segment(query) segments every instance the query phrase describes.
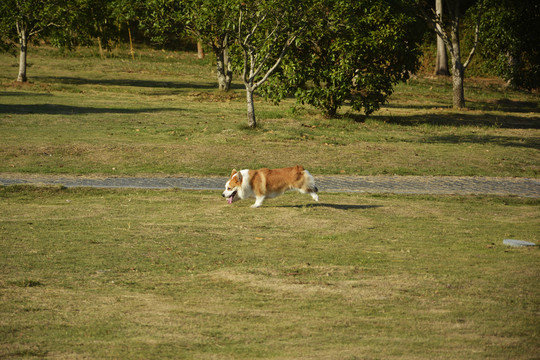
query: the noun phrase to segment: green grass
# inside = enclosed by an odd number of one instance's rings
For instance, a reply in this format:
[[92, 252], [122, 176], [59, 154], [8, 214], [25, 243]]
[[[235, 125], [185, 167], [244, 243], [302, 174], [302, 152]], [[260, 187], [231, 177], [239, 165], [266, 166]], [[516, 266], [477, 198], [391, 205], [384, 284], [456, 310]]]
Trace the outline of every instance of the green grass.
[[[262, 208], [253, 211], [250, 200], [229, 205], [215, 191], [66, 189], [61, 187], [0, 186], [0, 358], [179, 359], [533, 359], [540, 352], [538, 326], [540, 287], [538, 248], [507, 248], [501, 240], [511, 238], [539, 242], [539, 200], [508, 197], [406, 196], [320, 193], [321, 203], [312, 203], [309, 197], [291, 193], [266, 202]], [[469, 110], [452, 111], [450, 81], [421, 77], [399, 85], [387, 105], [368, 120], [344, 107], [338, 119], [326, 119], [312, 108], [296, 106], [290, 98], [278, 107], [257, 99], [258, 130], [246, 127], [244, 93], [238, 81], [230, 93], [216, 91], [211, 59], [197, 61], [194, 54], [138, 49], [135, 62], [124, 50], [102, 61], [94, 50], [85, 49], [63, 55], [47, 47], [30, 49], [29, 84], [15, 84], [16, 59], [0, 53], [0, 175], [59, 174], [97, 176], [180, 175], [229, 175], [231, 168], [275, 167], [302, 164], [314, 174], [539, 176], [539, 95], [507, 90], [499, 82], [475, 79], [465, 82]]]
[[0, 191], [0, 214], [0, 295], [0, 358], [258, 359], [434, 359], [533, 359], [538, 353], [539, 249], [508, 248], [501, 243], [507, 237], [539, 242], [538, 200], [497, 197], [372, 196], [356, 194], [321, 194], [320, 204], [296, 193], [271, 200], [258, 210], [249, 209], [250, 201], [229, 205], [215, 192], [113, 190], [16, 187], [2, 187]]
[[199, 61], [194, 54], [138, 49], [136, 60], [132, 60], [127, 52], [118, 52], [116, 57], [101, 60], [94, 51], [85, 49], [63, 56], [49, 48], [31, 48], [29, 55], [29, 84], [19, 85], [12, 82], [16, 75], [16, 58], [0, 53], [0, 135], [0, 173], [26, 174], [32, 173], [135, 176], [142, 174], [187, 175], [225, 175], [233, 168], [277, 167], [301, 164], [316, 174], [510, 176], [537, 177], [539, 172], [540, 123], [538, 95], [505, 89], [500, 82], [474, 79], [466, 82], [467, 111], [451, 110], [451, 86], [449, 80], [420, 77], [398, 86], [385, 107], [368, 119], [344, 106], [338, 119], [327, 119], [311, 107], [296, 106], [291, 98], [277, 107], [258, 98], [255, 105], [260, 127], [254, 131], [247, 128], [244, 88], [237, 80], [228, 94], [217, 91], [212, 59]]

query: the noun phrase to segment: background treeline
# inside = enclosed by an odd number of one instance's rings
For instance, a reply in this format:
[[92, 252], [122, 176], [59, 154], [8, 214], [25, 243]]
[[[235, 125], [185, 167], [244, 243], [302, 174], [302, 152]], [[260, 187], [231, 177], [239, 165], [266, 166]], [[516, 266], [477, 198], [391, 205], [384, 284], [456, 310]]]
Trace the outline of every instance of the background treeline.
[[436, 36], [445, 42], [446, 50], [436, 56], [444, 55], [454, 86], [454, 108], [464, 108], [463, 80], [466, 74], [497, 76], [507, 81], [509, 85], [526, 89], [537, 89], [540, 83], [540, 5], [534, 0], [361, 0], [352, 2], [345, 0], [245, 0], [4, 0], [0, 5], [0, 43], [3, 50], [12, 50], [19, 55], [18, 81], [27, 81], [26, 62], [30, 45], [46, 43], [65, 50], [75, 49], [79, 46], [97, 46], [102, 57], [109, 56], [119, 43], [129, 43], [133, 55], [134, 43], [179, 50], [202, 50], [215, 56], [218, 88], [228, 91], [234, 73], [240, 76], [246, 88], [248, 107], [248, 121], [251, 127], [256, 125], [252, 99], [255, 90], [276, 102], [286, 96], [295, 96], [299, 102], [311, 104], [331, 116], [346, 102], [367, 114], [377, 110], [392, 92], [393, 86], [418, 71], [433, 66], [430, 62], [434, 57]]

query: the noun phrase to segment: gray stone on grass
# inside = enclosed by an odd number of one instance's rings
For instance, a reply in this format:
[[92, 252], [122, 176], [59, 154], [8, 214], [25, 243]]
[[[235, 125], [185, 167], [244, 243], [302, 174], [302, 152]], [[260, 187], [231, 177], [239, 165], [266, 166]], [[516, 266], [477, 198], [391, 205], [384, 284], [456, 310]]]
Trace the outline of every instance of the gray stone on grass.
[[511, 239], [504, 239], [503, 242], [503, 244], [514, 247], [519, 247], [536, 246], [536, 244], [535, 243], [521, 240]]

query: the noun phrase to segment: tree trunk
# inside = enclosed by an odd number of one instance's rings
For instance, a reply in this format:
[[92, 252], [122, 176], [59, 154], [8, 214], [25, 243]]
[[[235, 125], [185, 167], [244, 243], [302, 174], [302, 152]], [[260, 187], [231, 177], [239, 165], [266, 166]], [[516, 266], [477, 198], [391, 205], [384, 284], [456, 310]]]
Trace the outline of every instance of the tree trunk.
[[20, 24], [18, 21], [17, 26], [19, 35], [20, 49], [19, 66], [19, 70], [17, 80], [19, 82], [26, 82], [27, 80], [26, 70], [27, 64], [27, 54], [28, 36], [26, 26], [25, 24]]
[[451, 27], [451, 37], [452, 47], [451, 51], [452, 63], [453, 93], [453, 107], [456, 109], [461, 109], [465, 107], [464, 89], [463, 87], [465, 71], [461, 58], [460, 38], [459, 29], [459, 1], [455, 1], [455, 5]]
[[517, 72], [517, 69], [519, 69], [519, 62], [517, 58], [513, 56], [510, 52], [507, 52], [506, 55], [508, 67], [510, 68], [510, 76], [507, 81], [507, 86], [517, 88], [515, 76]]
[[215, 47], [214, 50], [216, 57], [217, 74], [218, 82], [219, 89], [223, 91], [229, 91], [232, 80], [232, 67], [228, 53], [227, 47]]
[[253, 129], [256, 128], [256, 121], [254, 107], [253, 93], [253, 89], [250, 87], [246, 86], [247, 104], [247, 113], [248, 123], [249, 127]]
[[454, 52], [452, 55], [452, 90], [454, 95], [453, 98], [453, 103], [454, 109], [463, 109], [465, 106], [465, 94], [463, 90], [463, 80], [465, 77], [465, 69], [461, 61], [461, 57], [459, 45], [459, 35], [456, 30], [455, 32], [452, 32], [452, 44]]
[[134, 59], [134, 51], [131, 32], [129, 25], [128, 27], [128, 31], [130, 44], [130, 51], [132, 58], [133, 61]]
[[437, 34], [437, 53], [436, 62], [435, 75], [445, 76], [449, 76], [448, 63], [448, 59], [445, 45], [442, 39]]
[[205, 57], [204, 48], [203, 50], [202, 42], [200, 41], [197, 42], [197, 47], [198, 59], [204, 59]]
[[229, 89], [227, 85], [226, 76], [225, 65], [223, 53], [221, 50], [220, 54], [216, 54], [216, 59], [217, 59], [216, 63], [217, 69], [217, 76], [219, 89], [223, 91], [228, 91]]
[[97, 37], [99, 50], [101, 59], [104, 59], [105, 57], [103, 50], [102, 44], [101, 37], [97, 36], [99, 37]]
[[333, 95], [330, 95], [330, 98], [326, 107], [325, 115], [330, 118], [334, 118], [336, 116], [338, 107], [336, 103], [335, 98]]
[[231, 59], [229, 58], [228, 49], [226, 46], [223, 51], [224, 61], [225, 76], [226, 88], [223, 90], [227, 91], [229, 90], [231, 85], [232, 79], [232, 73], [233, 75]]
[[[435, 75], [449, 76], [448, 63], [448, 59], [445, 45], [442, 37], [437, 34], [437, 51], [436, 60]], [[436, 13], [440, 20], [442, 20], [442, 11], [443, 13], [442, 4], [442, 0], [436, 0]], [[436, 26], [439, 31], [443, 30], [438, 22]]]
[[460, 61], [454, 61], [453, 64], [452, 74], [453, 86], [453, 108], [457, 109], [461, 109], [465, 107], [464, 88], [464, 72], [465, 70], [463, 66]]

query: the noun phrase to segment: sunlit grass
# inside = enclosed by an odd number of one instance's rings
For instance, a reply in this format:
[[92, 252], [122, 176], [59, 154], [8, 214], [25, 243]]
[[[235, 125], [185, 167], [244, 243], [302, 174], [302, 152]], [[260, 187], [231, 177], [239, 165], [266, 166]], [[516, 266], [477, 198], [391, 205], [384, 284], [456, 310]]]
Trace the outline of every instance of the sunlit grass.
[[[538, 353], [539, 248], [519, 249], [501, 245], [505, 237], [539, 242], [538, 200], [503, 197], [405, 196], [320, 193], [320, 204], [296, 193], [270, 200], [255, 212], [247, 201], [229, 205], [215, 192], [75, 189], [17, 186], [0, 188], [0, 358], [272, 359], [531, 359]], [[200, 62], [194, 54], [138, 49], [134, 59], [122, 48], [103, 61], [95, 49], [84, 49], [63, 55], [47, 47], [30, 49], [29, 84], [15, 84], [17, 59], [0, 53], [0, 171], [18, 177], [26, 174], [141, 175], [229, 175], [231, 168], [278, 167], [301, 163], [314, 174], [374, 174], [539, 176], [538, 95], [508, 90], [497, 83], [468, 79], [465, 90], [470, 110], [452, 111], [449, 81], [420, 77], [398, 87], [387, 105], [368, 119], [344, 106], [337, 119], [327, 119], [310, 107], [297, 106], [291, 98], [276, 107], [257, 98], [258, 129], [247, 128], [242, 84], [235, 82], [231, 93], [217, 92], [211, 56]]]
[[215, 192], [65, 189], [61, 188], [3, 187], [0, 194], [0, 214], [0, 290], [3, 305], [0, 309], [0, 356], [8, 358], [38, 357], [61, 358], [222, 358], [235, 359], [276, 358], [287, 359], [310, 358], [520, 359], [533, 358], [538, 351], [536, 307], [540, 289], [538, 279], [539, 249], [508, 248], [501, 243], [505, 237], [539, 242], [538, 200], [497, 197], [378, 196], [322, 193], [320, 204], [293, 192], [267, 202], [258, 210], [249, 209], [250, 201], [229, 205]]
[[2, 54], [0, 64], [0, 132], [2, 136], [0, 147], [0, 172], [27, 173], [118, 175], [156, 174], [227, 175], [233, 167], [251, 168], [260, 166], [277, 167], [299, 163], [316, 173], [376, 175], [387, 174], [439, 175], [538, 176], [540, 125], [537, 95], [505, 89], [500, 82], [473, 80], [467, 81], [466, 96], [471, 109], [457, 112], [451, 109], [450, 80], [419, 77], [397, 87], [388, 104], [368, 119], [345, 106], [337, 119], [327, 119], [314, 109], [297, 105], [289, 98], [278, 107], [257, 98], [256, 108], [260, 128], [252, 130], [247, 127], [245, 100], [242, 84], [236, 80], [230, 93], [220, 93], [217, 88], [211, 56], [200, 62], [194, 54], [140, 49], [134, 61], [127, 52], [117, 52], [115, 56], [102, 60], [94, 50], [85, 49], [63, 56], [49, 48], [37, 48], [30, 51], [29, 85], [17, 85], [12, 80], [16, 71], [16, 58]]

